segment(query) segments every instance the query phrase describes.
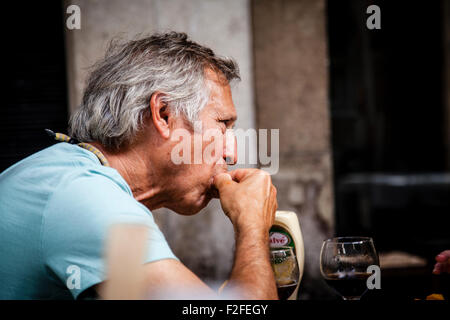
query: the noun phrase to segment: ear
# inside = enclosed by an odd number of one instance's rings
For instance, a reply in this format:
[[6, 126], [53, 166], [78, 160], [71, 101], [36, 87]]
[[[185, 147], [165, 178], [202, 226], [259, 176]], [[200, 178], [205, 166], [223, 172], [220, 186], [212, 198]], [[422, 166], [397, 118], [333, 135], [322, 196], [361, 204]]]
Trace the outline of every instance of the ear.
[[155, 92], [152, 96], [150, 100], [150, 106], [152, 118], [152, 121], [154, 125], [156, 130], [166, 139], [170, 137], [170, 131], [169, 120], [171, 116], [170, 111], [168, 105], [163, 101], [164, 94], [160, 92]]

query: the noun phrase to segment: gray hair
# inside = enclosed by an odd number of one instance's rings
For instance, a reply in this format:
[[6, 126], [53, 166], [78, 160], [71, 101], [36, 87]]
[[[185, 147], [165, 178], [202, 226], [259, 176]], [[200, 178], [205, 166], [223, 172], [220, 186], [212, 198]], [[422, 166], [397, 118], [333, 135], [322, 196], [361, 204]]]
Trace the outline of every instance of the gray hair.
[[81, 104], [71, 117], [69, 123], [69, 133], [72, 137], [84, 142], [98, 141], [109, 150], [117, 150], [133, 143], [142, 126], [144, 117], [150, 114], [150, 101], [152, 94], [158, 91], [164, 93], [164, 102], [178, 115], [183, 115], [188, 122], [192, 124], [197, 120], [199, 113], [209, 101], [209, 88], [206, 82], [205, 70], [209, 68], [216, 72], [229, 83], [235, 79], [240, 79], [238, 65], [231, 59], [217, 56], [212, 50], [189, 40], [186, 34], [182, 33], [171, 32], [163, 34], [155, 34], [149, 37], [131, 41], [121, 44], [116, 41], [111, 42], [104, 58], [96, 64], [88, 79]]

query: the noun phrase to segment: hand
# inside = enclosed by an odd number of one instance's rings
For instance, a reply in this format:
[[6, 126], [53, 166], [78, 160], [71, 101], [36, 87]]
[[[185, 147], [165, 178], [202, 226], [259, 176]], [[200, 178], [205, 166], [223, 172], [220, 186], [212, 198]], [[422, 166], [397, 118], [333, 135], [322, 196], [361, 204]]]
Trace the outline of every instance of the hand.
[[434, 267], [433, 272], [433, 274], [437, 274], [438, 275], [444, 272], [449, 273], [450, 273], [450, 250], [445, 250], [436, 256], [435, 258], [437, 262]]
[[258, 169], [240, 169], [217, 175], [214, 179], [214, 185], [218, 190], [222, 208], [231, 221], [234, 227], [236, 232], [257, 230], [267, 234], [274, 221], [275, 212], [278, 207], [276, 197], [276, 188], [273, 186], [270, 175], [266, 172]]
[[[236, 241], [235, 246], [235, 257], [229, 281], [228, 289], [238, 289], [242, 295], [242, 299], [278, 299], [276, 284], [269, 256], [269, 230], [273, 224], [277, 207], [276, 190], [271, 181], [270, 175], [262, 170], [252, 169], [240, 169], [217, 175], [214, 179], [214, 184], [219, 193], [222, 208], [231, 221], [235, 230]], [[255, 274], [259, 275], [256, 282]]]

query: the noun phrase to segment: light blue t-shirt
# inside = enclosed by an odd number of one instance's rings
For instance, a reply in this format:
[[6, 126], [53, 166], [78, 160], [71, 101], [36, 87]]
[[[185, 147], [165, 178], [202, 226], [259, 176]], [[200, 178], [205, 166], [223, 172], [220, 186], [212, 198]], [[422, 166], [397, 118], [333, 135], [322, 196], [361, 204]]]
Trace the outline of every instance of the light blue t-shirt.
[[[36, 153], [17, 163], [0, 174], [0, 299], [53, 299], [76, 298], [85, 290], [105, 280], [104, 247], [109, 227], [116, 222], [146, 224], [149, 228], [146, 259], [144, 263], [170, 258], [176, 259], [148, 209], [133, 198], [132, 192], [125, 181], [115, 169], [101, 165], [97, 157], [93, 153], [78, 146], [65, 143], [59, 143]], [[72, 276], [80, 271], [79, 282], [74, 283]]]

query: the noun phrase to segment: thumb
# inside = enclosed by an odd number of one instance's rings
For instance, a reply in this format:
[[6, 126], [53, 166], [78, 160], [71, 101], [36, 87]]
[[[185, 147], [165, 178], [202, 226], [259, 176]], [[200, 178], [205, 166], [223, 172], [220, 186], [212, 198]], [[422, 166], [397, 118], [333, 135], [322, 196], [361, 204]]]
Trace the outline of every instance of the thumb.
[[235, 183], [232, 180], [231, 176], [227, 173], [220, 173], [214, 177], [214, 182], [213, 180], [214, 185], [219, 191], [225, 187], [225, 186]]

